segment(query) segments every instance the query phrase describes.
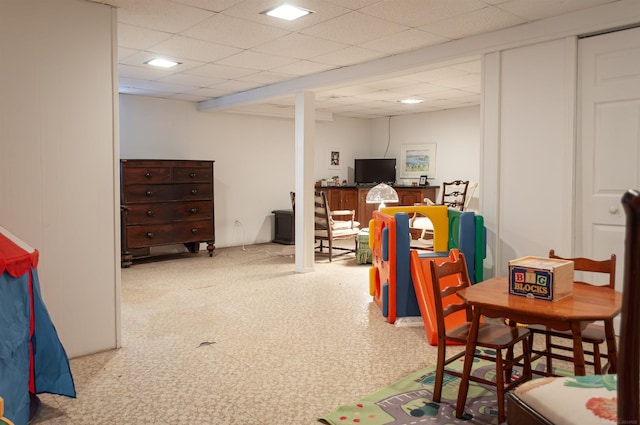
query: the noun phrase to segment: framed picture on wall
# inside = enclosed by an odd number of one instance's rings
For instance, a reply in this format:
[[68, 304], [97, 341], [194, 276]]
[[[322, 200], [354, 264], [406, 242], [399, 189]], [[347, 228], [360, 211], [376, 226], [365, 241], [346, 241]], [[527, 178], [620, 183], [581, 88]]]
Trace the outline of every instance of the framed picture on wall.
[[329, 150], [329, 169], [340, 169], [341, 167], [341, 163], [340, 152], [338, 149], [332, 148], [330, 149]]
[[421, 186], [427, 186], [428, 184], [427, 175], [421, 175], [419, 179], [419, 181], [418, 185]]
[[401, 154], [399, 166], [399, 173], [401, 178], [420, 178], [426, 174], [432, 177], [436, 177], [436, 144], [423, 144], [419, 145], [401, 145]]

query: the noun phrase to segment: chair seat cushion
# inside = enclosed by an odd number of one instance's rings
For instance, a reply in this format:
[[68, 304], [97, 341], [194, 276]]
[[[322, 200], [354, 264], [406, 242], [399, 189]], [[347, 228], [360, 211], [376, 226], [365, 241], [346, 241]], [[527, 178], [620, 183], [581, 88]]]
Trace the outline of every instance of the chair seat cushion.
[[[333, 238], [352, 236], [354, 237], [354, 240], [357, 236], [359, 231], [359, 229], [355, 228], [356, 229], [352, 229], [348, 229], [333, 230], [332, 232]], [[320, 238], [328, 236], [328, 232], [325, 230], [316, 230], [315, 232], [315, 236]]]
[[616, 423], [617, 417], [617, 396], [616, 387], [617, 379], [616, 375], [592, 375], [588, 376], [552, 377], [531, 380], [513, 390], [520, 400], [535, 411], [556, 425], [574, 425]]
[[347, 229], [356, 228], [357, 231], [358, 226], [359, 228], [360, 223], [356, 221], [334, 220], [331, 221], [333, 231]]
[[433, 231], [433, 225], [432, 221], [428, 218], [423, 216], [416, 216], [412, 223], [412, 227], [415, 228]]

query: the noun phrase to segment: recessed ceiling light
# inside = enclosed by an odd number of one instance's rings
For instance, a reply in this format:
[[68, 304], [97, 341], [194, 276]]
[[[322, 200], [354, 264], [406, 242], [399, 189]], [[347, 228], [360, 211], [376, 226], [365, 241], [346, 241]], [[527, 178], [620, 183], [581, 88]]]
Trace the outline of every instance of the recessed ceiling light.
[[261, 13], [274, 17], [291, 21], [299, 18], [308, 14], [313, 13], [312, 11], [287, 4], [284, 4], [275, 8], [267, 10]]
[[423, 100], [411, 98], [407, 99], [400, 100], [401, 103], [406, 104], [418, 104], [423, 102]]
[[166, 68], [171, 68], [181, 63], [165, 59], [157, 58], [155, 58], [143, 63], [150, 65]]

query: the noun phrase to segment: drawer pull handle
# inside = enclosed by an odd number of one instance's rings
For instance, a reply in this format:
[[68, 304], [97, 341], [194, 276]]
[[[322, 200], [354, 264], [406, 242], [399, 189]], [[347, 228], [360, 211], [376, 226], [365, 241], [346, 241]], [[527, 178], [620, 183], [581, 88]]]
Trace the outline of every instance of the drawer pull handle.
[[196, 195], [198, 192], [198, 190], [196, 189], [192, 189], [191, 192], [192, 195]]
[[151, 190], [147, 190], [145, 193], [146, 196], [149, 197], [153, 196], [153, 192]]
[[196, 208], [191, 208], [190, 211], [192, 214], [196, 214], [198, 211], [198, 209]]
[[152, 232], [147, 232], [146, 234], [147, 238], [151, 239], [152, 238], [154, 237], [154, 233]]
[[196, 228], [192, 228], [191, 231], [192, 234], [194, 234], [198, 232], [198, 229]]
[[154, 215], [154, 211], [153, 210], [149, 210], [145, 213], [148, 214], [146, 215], [150, 217]]
[[191, 172], [190, 174], [189, 172], [189, 177], [193, 178], [197, 177], [197, 173], [193, 172]]
[[153, 176], [153, 174], [149, 171], [148, 170], [145, 174], [145, 177], [149, 179], [151, 179]]

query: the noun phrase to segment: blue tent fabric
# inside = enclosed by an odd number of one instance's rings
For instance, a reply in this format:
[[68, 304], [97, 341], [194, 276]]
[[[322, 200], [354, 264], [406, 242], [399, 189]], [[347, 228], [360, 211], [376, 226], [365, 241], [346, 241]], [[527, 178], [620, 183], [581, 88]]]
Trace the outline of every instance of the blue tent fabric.
[[34, 308], [34, 334], [32, 339], [34, 354], [35, 382], [35, 393], [51, 393], [75, 398], [76, 394], [67, 354], [59, 340], [56, 330], [42, 299], [37, 271], [32, 268], [33, 280]]
[[29, 278], [28, 274], [13, 278], [9, 273], [5, 272], [0, 275], [0, 323], [4, 324], [0, 328], [0, 394], [5, 400], [5, 409], [4, 416], [12, 421], [17, 425], [26, 425], [29, 418], [29, 369], [30, 361], [29, 348], [30, 314]]

